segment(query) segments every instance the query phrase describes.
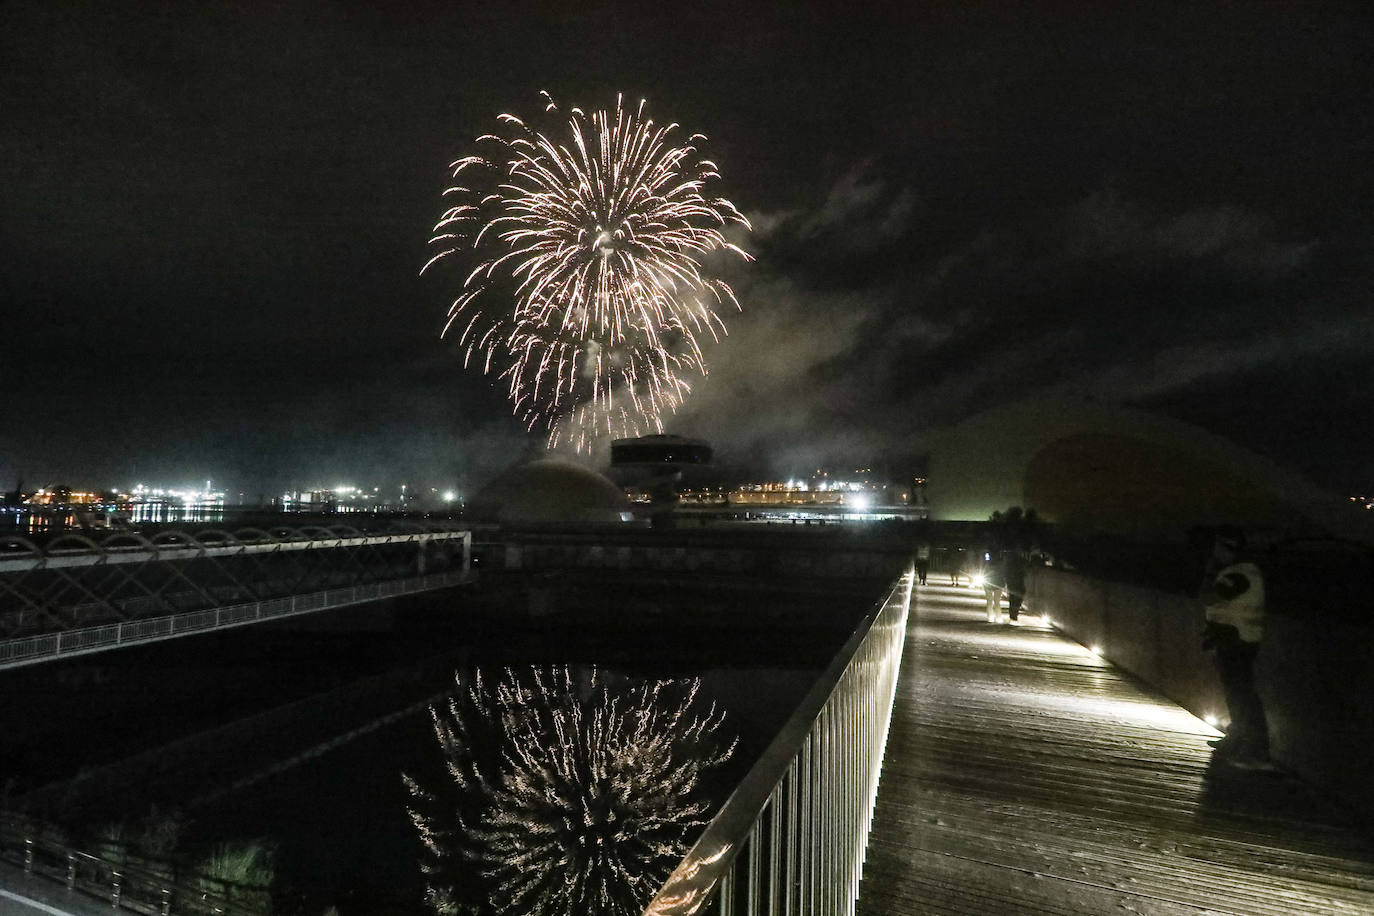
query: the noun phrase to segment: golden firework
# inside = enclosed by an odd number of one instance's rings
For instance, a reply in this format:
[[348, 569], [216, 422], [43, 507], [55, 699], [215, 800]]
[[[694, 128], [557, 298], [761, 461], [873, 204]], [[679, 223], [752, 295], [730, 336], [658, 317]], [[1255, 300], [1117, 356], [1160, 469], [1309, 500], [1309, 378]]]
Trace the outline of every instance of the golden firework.
[[566, 132], [540, 131], [511, 114], [500, 115], [501, 132], [477, 138], [485, 154], [466, 156], [450, 164], [455, 183], [443, 192], [449, 205], [434, 228], [431, 257], [421, 272], [452, 256], [465, 262], [466, 276], [449, 309], [444, 334], [456, 331], [466, 367], [477, 357], [483, 370], [504, 380], [513, 410], [531, 429], [542, 423], [553, 446], [564, 440], [586, 449], [597, 435], [630, 436], [663, 430], [663, 416], [679, 407], [690, 390], [689, 376], [706, 372], [702, 343], [726, 332], [718, 307], [740, 308], [732, 288], [708, 269], [715, 253], [751, 257], [725, 235], [732, 225], [748, 230], [749, 222], [727, 199], [707, 195], [709, 186], [720, 177], [713, 162], [699, 156], [700, 133], [678, 142], [678, 124], [658, 125], [646, 116], [643, 100], [632, 112], [621, 104], [589, 115], [574, 107], [564, 117], [546, 92], [546, 111]]

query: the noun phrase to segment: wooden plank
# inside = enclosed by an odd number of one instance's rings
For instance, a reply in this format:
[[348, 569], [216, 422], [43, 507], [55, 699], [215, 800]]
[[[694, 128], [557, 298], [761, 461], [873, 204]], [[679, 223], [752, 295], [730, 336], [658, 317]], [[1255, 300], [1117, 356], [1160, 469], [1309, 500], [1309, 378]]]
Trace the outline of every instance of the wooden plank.
[[980, 604], [965, 590], [929, 585], [916, 594], [858, 905], [861, 916], [1014, 913], [1293, 914], [1374, 914], [1374, 844], [1329, 804], [1286, 775], [1235, 770], [1212, 759], [1209, 727], [1032, 617], [1014, 626], [986, 624]]

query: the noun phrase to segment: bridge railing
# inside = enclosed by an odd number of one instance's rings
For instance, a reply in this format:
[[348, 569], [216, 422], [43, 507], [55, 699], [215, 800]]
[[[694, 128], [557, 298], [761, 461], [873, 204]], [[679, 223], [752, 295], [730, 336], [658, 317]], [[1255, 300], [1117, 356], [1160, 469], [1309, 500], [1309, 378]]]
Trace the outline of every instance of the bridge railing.
[[18, 536], [0, 537], [0, 640], [117, 624], [128, 620], [183, 614], [304, 593], [353, 587], [471, 567], [471, 530], [450, 525], [406, 523], [364, 530], [344, 526], [229, 530], [212, 528], [194, 533], [170, 530], [157, 532], [117, 531], [100, 538], [73, 533], [40, 543]]
[[41, 830], [25, 830], [0, 824], [0, 860], [22, 868], [26, 874], [39, 875], [65, 884], [69, 891], [109, 904], [112, 910], [161, 916], [260, 916], [271, 908], [264, 888], [237, 884], [207, 875], [187, 873], [168, 863], [128, 858], [111, 859], [66, 846], [43, 836]]
[[29, 664], [58, 657], [94, 652], [125, 645], [163, 640], [209, 630], [232, 627], [460, 584], [470, 580], [470, 570], [444, 572], [208, 609], [0, 641], [0, 668]]
[[861, 623], [774, 740], [646, 908], [644, 916], [687, 916], [698, 913], [755, 916], [797, 916], [853, 914], [905, 638], [913, 576], [908, 570]]

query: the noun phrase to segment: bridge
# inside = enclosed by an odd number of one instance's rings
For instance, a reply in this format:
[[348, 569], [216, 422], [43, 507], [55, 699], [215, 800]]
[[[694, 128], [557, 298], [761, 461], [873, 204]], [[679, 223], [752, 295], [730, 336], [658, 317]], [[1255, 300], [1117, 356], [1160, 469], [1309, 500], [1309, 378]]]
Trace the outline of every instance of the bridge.
[[305, 614], [457, 585], [471, 580], [471, 531], [451, 525], [388, 521], [368, 530], [343, 525], [202, 530], [194, 533], [177, 530], [115, 532], [98, 540], [82, 534], [65, 534], [43, 544], [21, 537], [0, 538], [0, 669], [10, 668]]
[[645, 910], [645, 916], [852, 914], [883, 916], [1004, 913], [1359, 914], [1374, 912], [1374, 842], [1330, 802], [1287, 773], [1242, 773], [1215, 761], [1206, 740], [1220, 733], [1033, 615], [1012, 627], [986, 623], [982, 591], [936, 586], [912, 587], [909, 575], [874, 610]]

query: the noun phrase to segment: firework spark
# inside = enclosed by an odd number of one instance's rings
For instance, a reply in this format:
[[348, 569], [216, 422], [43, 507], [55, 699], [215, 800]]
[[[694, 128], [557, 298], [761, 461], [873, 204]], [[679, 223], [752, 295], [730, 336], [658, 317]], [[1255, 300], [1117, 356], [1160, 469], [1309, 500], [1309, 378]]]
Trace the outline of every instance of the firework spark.
[[[425, 847], [430, 903], [437, 912], [461, 912], [466, 897], [489, 901], [495, 913], [543, 916], [600, 913], [610, 916], [637, 916], [686, 852], [691, 834], [704, 823], [709, 808], [701, 778], [724, 763], [734, 749], [718, 743], [723, 716], [714, 708], [698, 713], [698, 681], [654, 682], [616, 688], [606, 684], [596, 672], [582, 682], [565, 668], [518, 678], [509, 670], [493, 690], [479, 675], [455, 694], [446, 711], [430, 710], [454, 792], [432, 793], [406, 778], [415, 804], [410, 814]], [[461, 873], [464, 861], [478, 867], [486, 886], [477, 887]]]
[[456, 333], [466, 367], [476, 358], [484, 372], [500, 375], [514, 411], [531, 429], [542, 423], [553, 446], [564, 440], [586, 450], [595, 436], [662, 432], [664, 414], [676, 410], [691, 388], [686, 376], [706, 373], [702, 343], [726, 332], [716, 307], [740, 305], [728, 283], [711, 275], [707, 264], [714, 251], [751, 258], [724, 235], [732, 224], [749, 230], [748, 220], [726, 199], [708, 196], [708, 186], [720, 177], [713, 162], [698, 156], [702, 134], [679, 141], [677, 124], [659, 125], [646, 117], [643, 100], [632, 112], [621, 105], [589, 115], [574, 107], [564, 117], [547, 93], [545, 117], [554, 117], [561, 131], [540, 131], [511, 114], [500, 115], [501, 132], [477, 138], [483, 152], [451, 163], [454, 184], [443, 193], [449, 206], [433, 230], [432, 256], [421, 272], [456, 255], [468, 272], [450, 308], [444, 334]]

